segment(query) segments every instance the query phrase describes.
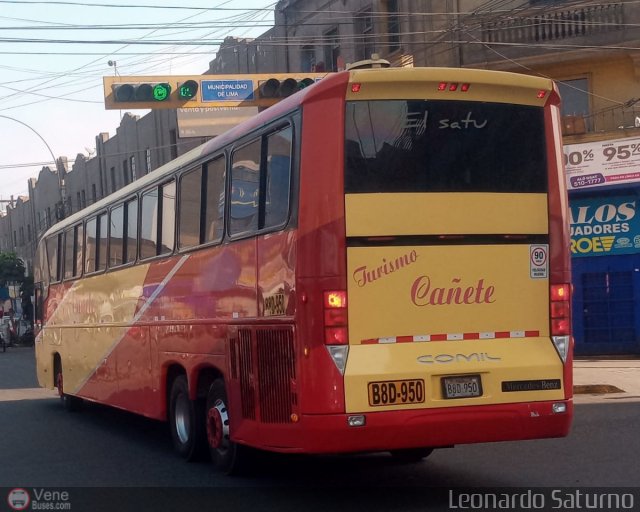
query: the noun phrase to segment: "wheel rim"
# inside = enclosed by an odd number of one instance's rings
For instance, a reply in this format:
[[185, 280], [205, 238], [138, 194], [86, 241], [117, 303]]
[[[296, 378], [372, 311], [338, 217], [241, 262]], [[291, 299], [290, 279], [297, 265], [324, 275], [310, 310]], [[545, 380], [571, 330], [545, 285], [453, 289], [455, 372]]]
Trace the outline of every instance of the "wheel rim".
[[188, 442], [190, 438], [191, 425], [190, 406], [189, 402], [185, 395], [183, 393], [177, 397], [175, 407], [175, 428], [179, 441], [184, 444]]
[[212, 448], [225, 451], [229, 445], [229, 425], [227, 409], [223, 401], [219, 399], [217, 400], [212, 408], [208, 410], [207, 417], [207, 436], [209, 444]]

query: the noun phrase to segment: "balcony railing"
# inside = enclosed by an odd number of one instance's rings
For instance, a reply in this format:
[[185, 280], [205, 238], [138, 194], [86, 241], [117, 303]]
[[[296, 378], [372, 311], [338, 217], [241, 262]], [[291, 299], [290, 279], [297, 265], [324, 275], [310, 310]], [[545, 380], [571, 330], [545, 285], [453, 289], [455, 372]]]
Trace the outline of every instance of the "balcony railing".
[[602, 33], [620, 30], [623, 24], [623, 4], [618, 2], [601, 5], [588, 6], [542, 13], [538, 10], [534, 13], [530, 10], [520, 16], [512, 16], [494, 21], [486, 21], [481, 23], [483, 40], [487, 42], [518, 43], [541, 43], [549, 41], [556, 41], [576, 37], [591, 36]]
[[605, 132], [613, 132], [619, 130], [640, 129], [640, 98], [633, 98], [621, 105], [611, 107], [586, 115], [568, 115], [562, 117], [562, 127], [563, 135], [579, 135], [588, 133]]

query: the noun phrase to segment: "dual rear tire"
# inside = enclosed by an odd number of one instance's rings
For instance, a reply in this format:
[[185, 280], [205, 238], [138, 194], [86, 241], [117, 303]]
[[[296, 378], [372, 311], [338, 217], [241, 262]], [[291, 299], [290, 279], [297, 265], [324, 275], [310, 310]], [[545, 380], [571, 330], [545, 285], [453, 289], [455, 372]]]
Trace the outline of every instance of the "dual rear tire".
[[228, 402], [223, 379], [217, 379], [209, 386], [206, 399], [190, 400], [188, 392], [188, 385], [186, 376], [182, 375], [175, 378], [171, 388], [169, 404], [169, 415], [171, 434], [174, 446], [177, 452], [188, 461], [196, 461], [210, 458], [216, 468], [227, 475], [240, 474], [248, 468], [249, 449], [231, 441], [229, 429], [229, 417], [227, 405]]

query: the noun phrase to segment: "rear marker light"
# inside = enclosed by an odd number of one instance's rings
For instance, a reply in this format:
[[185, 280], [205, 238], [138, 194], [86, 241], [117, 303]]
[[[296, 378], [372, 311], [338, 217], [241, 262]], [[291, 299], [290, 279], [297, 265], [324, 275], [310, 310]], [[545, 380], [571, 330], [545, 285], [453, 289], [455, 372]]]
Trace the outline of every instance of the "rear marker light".
[[546, 96], [547, 92], [548, 91], [543, 90], [539, 90], [537, 94], [537, 98], [540, 99], [544, 98]]
[[437, 90], [440, 91], [445, 91], [447, 87], [447, 83], [446, 82], [443, 82], [439, 83]]
[[459, 84], [457, 83], [451, 83], [449, 87], [449, 91], [456, 91], [458, 87]]
[[347, 357], [348, 359], [349, 345], [334, 345], [332, 346], [327, 346], [327, 349], [331, 357], [339, 372], [343, 375], [346, 367]]
[[467, 92], [469, 90], [470, 86], [470, 84], [462, 84], [461, 89], [462, 92]]
[[355, 83], [351, 85], [351, 90], [353, 93], [357, 93], [360, 92], [361, 88], [361, 84], [359, 83]]

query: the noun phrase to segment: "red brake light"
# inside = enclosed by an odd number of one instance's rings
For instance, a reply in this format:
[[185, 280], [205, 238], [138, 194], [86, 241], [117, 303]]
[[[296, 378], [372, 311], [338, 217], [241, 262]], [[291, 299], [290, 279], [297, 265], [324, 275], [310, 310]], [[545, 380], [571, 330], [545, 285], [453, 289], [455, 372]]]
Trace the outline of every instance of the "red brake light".
[[470, 86], [470, 84], [466, 83], [461, 85], [461, 91], [463, 92], [467, 92], [469, 90]]
[[445, 82], [440, 82], [437, 89], [439, 91], [445, 91], [447, 89], [447, 85], [449, 85]]
[[351, 91], [354, 93], [358, 93], [359, 92], [361, 88], [361, 84], [359, 83], [353, 83], [351, 87]]
[[458, 87], [459, 84], [457, 83], [451, 83], [449, 87], [449, 91], [456, 91]]
[[551, 336], [565, 336], [571, 334], [571, 310], [570, 306], [571, 284], [554, 284], [550, 286], [550, 296]]

